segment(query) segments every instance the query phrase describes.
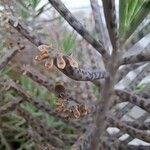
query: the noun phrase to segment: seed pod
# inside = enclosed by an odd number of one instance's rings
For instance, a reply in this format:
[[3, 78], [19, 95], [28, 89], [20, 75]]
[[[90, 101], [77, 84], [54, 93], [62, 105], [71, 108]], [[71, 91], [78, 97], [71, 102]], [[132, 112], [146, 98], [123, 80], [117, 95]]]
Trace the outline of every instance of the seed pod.
[[64, 98], [65, 96], [65, 87], [63, 85], [59, 84], [55, 86], [55, 93], [58, 98]]
[[51, 59], [49, 59], [45, 62], [45, 66], [47, 69], [51, 69], [53, 66], [53, 61], [55, 60]]
[[68, 58], [69, 62], [72, 67], [74, 67], [78, 68], [78, 66], [79, 66], [77, 62], [72, 56], [71, 54]]
[[52, 47], [52, 45], [43, 45], [45, 44], [38, 46], [38, 50], [41, 52], [48, 52], [48, 49]]
[[64, 69], [66, 65], [66, 64], [65, 60], [64, 60], [62, 55], [58, 54], [56, 57], [57, 67], [61, 69]]
[[76, 119], [80, 118], [80, 113], [77, 106], [75, 106], [73, 110], [73, 112], [75, 119]]
[[90, 111], [89, 110], [86, 105], [82, 104], [81, 103], [78, 107], [79, 113], [80, 111], [81, 116], [83, 116], [88, 115], [86, 114]]

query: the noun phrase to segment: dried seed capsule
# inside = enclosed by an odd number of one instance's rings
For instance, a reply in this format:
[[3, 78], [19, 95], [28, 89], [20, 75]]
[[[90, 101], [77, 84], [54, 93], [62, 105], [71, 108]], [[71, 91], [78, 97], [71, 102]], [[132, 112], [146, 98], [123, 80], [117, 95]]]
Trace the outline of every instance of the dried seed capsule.
[[79, 113], [80, 111], [81, 116], [83, 116], [88, 115], [86, 114], [90, 111], [89, 110], [86, 106], [87, 105], [81, 104], [78, 106]]
[[58, 54], [56, 57], [57, 67], [61, 69], [64, 69], [66, 65], [66, 64], [65, 60], [64, 60], [62, 55]]
[[48, 52], [48, 49], [52, 47], [52, 45], [43, 45], [45, 44], [38, 46], [38, 50], [41, 52]]
[[64, 98], [65, 96], [65, 87], [62, 85], [59, 84], [55, 86], [55, 93], [58, 98]]
[[68, 58], [69, 61], [71, 66], [74, 67], [78, 68], [78, 66], [79, 66], [77, 62], [73, 57], [71, 54]]
[[78, 106], [75, 106], [73, 110], [73, 114], [75, 118], [76, 119], [80, 118], [80, 113], [78, 109]]
[[54, 59], [53, 61], [53, 59], [49, 59], [45, 62], [45, 66], [47, 69], [51, 69], [53, 66]]

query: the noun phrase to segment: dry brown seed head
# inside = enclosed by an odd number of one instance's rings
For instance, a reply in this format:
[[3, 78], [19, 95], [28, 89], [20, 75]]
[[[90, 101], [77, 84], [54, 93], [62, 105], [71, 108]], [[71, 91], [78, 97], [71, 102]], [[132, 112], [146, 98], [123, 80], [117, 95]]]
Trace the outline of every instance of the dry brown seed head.
[[78, 68], [79, 66], [77, 62], [73, 57], [72, 55], [68, 57], [69, 62], [72, 67], [74, 67]]
[[73, 112], [75, 119], [76, 119], [80, 118], [80, 113], [77, 106], [75, 106], [73, 110]]
[[53, 59], [49, 59], [45, 62], [45, 66], [47, 69], [51, 69], [53, 66], [54, 60]]
[[63, 60], [63, 55], [59, 54], [56, 56], [57, 67], [61, 69], [64, 69], [66, 65], [66, 63], [64, 59]]
[[38, 50], [41, 52], [48, 52], [48, 49], [52, 47], [52, 45], [47, 45], [41, 44], [43, 45], [38, 46]]

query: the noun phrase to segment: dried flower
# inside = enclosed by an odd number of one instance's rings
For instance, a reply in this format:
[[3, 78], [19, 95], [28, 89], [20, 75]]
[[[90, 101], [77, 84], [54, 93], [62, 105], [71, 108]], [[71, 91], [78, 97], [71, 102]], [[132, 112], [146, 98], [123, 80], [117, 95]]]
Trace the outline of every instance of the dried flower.
[[63, 60], [63, 55], [59, 54], [56, 56], [57, 67], [61, 69], [64, 69], [66, 65], [66, 63], [64, 59]]

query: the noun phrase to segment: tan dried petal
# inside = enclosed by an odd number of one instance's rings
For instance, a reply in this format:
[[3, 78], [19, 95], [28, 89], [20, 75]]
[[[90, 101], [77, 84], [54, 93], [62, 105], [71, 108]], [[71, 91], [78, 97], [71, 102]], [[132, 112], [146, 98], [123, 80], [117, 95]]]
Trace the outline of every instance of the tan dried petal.
[[51, 59], [48, 59], [45, 64], [45, 66], [47, 69], [51, 69], [53, 66], [53, 61], [55, 60]]
[[57, 65], [58, 68], [63, 69], [65, 68], [66, 64], [65, 60], [64, 60], [62, 55], [57, 55], [56, 59]]
[[78, 68], [79, 66], [76, 60], [72, 58], [72, 55], [68, 57], [68, 59], [70, 63], [71, 66], [74, 67]]
[[65, 95], [65, 87], [63, 85], [59, 84], [55, 86], [55, 93], [57, 97], [64, 97]]
[[87, 114], [89, 111], [87, 107], [84, 105], [82, 104], [78, 106], [78, 109], [81, 114], [81, 116], [83, 116], [87, 115]]
[[48, 52], [48, 49], [52, 47], [52, 45], [47, 45], [41, 44], [43, 45], [38, 46], [38, 50], [41, 52]]
[[73, 109], [74, 118], [75, 117], [76, 119], [80, 118], [80, 113], [77, 106]]

